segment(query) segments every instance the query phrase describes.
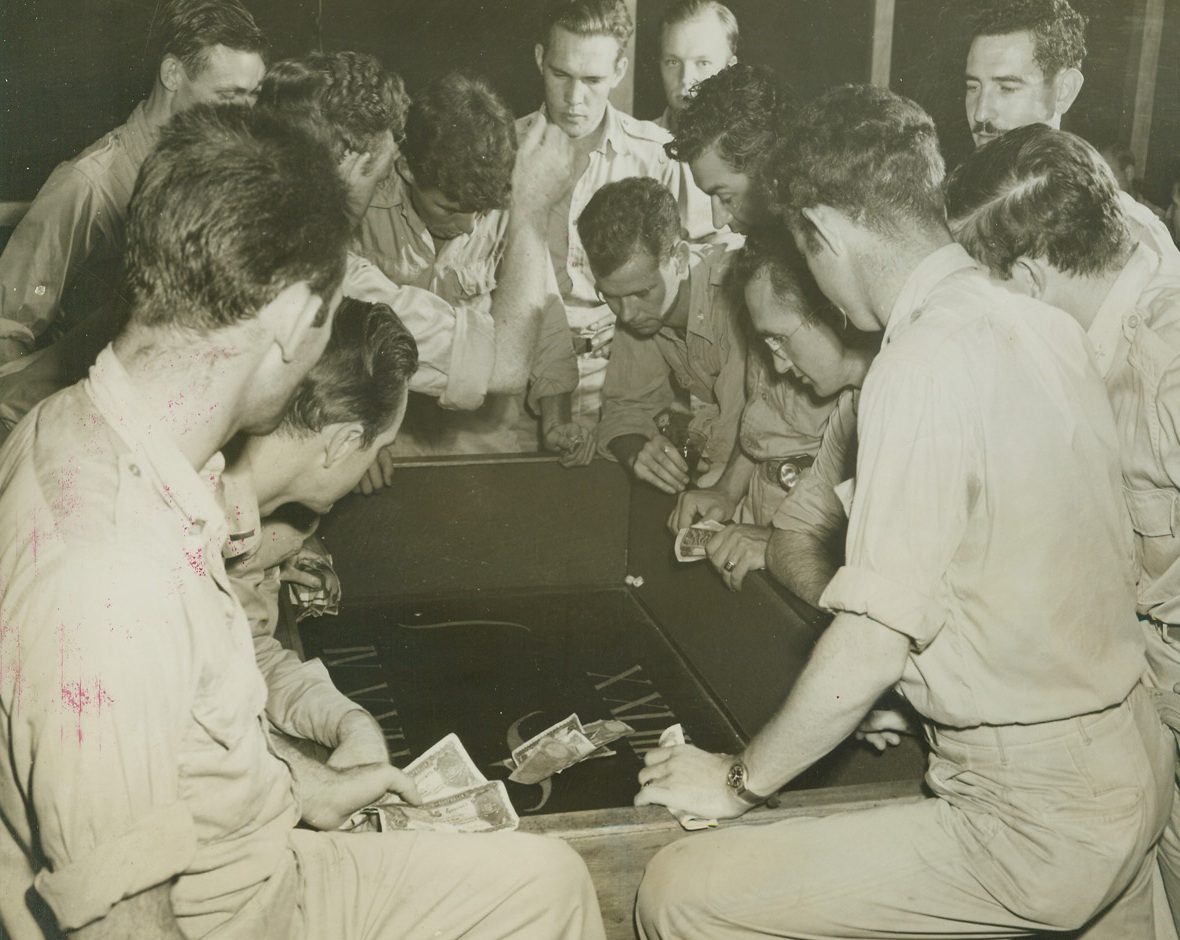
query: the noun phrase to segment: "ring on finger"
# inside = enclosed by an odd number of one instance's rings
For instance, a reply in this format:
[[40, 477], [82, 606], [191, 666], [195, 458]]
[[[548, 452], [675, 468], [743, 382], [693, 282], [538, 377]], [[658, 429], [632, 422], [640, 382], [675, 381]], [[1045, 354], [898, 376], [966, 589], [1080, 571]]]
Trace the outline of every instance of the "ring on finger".
[[725, 563], [724, 568], [725, 572], [732, 572], [736, 567], [736, 562], [731, 560]]

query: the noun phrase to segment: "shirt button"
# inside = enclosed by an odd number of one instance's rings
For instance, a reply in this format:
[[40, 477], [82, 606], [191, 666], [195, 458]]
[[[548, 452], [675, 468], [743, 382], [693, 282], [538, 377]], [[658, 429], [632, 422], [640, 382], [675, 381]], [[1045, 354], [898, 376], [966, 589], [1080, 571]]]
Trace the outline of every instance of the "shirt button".
[[130, 464], [128, 469], [131, 474], [136, 477], [141, 477], [141, 470], [137, 464]]
[[1127, 324], [1132, 328], [1136, 328], [1139, 323], [1139, 318], [1136, 314], [1131, 314], [1127, 320]]

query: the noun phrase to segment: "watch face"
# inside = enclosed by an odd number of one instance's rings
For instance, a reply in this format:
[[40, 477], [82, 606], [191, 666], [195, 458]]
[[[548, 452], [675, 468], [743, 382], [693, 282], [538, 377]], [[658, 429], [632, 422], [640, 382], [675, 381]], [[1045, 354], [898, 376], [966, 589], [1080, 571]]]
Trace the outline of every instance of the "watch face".
[[727, 783], [730, 788], [736, 791], [740, 791], [745, 789], [746, 779], [746, 768], [740, 761], [733, 764], [730, 768], [727, 775]]
[[780, 467], [778, 472], [779, 482], [782, 488], [790, 493], [798, 481], [800, 475], [800, 471], [797, 465], [791, 462], [784, 462]]

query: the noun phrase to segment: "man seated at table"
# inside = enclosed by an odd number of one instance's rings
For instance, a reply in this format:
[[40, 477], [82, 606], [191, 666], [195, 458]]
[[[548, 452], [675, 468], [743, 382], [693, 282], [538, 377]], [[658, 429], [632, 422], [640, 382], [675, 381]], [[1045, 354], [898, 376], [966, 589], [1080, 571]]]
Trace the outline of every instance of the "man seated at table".
[[[778, 527], [788, 525], [793, 505], [814, 503], [812, 476], [829, 474], [832, 464], [843, 464], [832, 451], [846, 449], [846, 431], [855, 432], [855, 411], [847, 414], [879, 345], [879, 337], [850, 329], [820, 291], [787, 230], [779, 224], [752, 231], [730, 271], [734, 289], [742, 290], [753, 330], [767, 348], [752, 350], [748, 367], [747, 396], [738, 442], [723, 473], [712, 487], [682, 492], [668, 525], [674, 532], [701, 518], [730, 523], [706, 545], [707, 556], [729, 589], [738, 590], [748, 572], [768, 567], [768, 545]], [[807, 576], [808, 590], [795, 592], [814, 605], [827, 582], [813, 586], [814, 551], [792, 559], [786, 577], [772, 570], [789, 587], [800, 588], [795, 572]], [[831, 422], [838, 416], [840, 445], [830, 440]], [[827, 526], [820, 544], [831, 544]]]
[[[1011, 131], [972, 154], [952, 173], [947, 186], [947, 208], [954, 236], [1008, 288], [1066, 310], [1088, 334], [1110, 396], [1121, 443], [1123, 488], [1135, 536], [1138, 569], [1138, 608], [1147, 636], [1148, 659], [1154, 684], [1176, 705], [1174, 686], [1180, 682], [1180, 534], [1174, 525], [1180, 511], [1180, 277], [1164, 271], [1157, 253], [1131, 236], [1116, 180], [1098, 152], [1079, 137], [1038, 124]], [[1173, 803], [1173, 822], [1160, 848], [1161, 867], [1174, 918], [1180, 911], [1180, 807]], [[1173, 706], [1169, 723], [1180, 731], [1180, 713]]]
[[770, 67], [735, 64], [698, 83], [678, 118], [673, 139], [666, 145], [669, 155], [690, 167], [696, 184], [711, 198], [713, 224], [719, 229], [726, 226], [741, 234], [765, 219], [765, 196], [759, 191], [759, 171], [783, 132], [784, 125], [795, 109], [795, 99], [779, 75]]
[[[676, 163], [662, 149], [669, 135], [664, 129], [621, 112], [609, 103], [609, 95], [624, 77], [628, 67], [626, 49], [635, 28], [625, 0], [548, 0], [542, 15], [534, 59], [543, 79], [544, 107], [516, 122], [521, 135], [541, 117], [557, 125], [570, 140], [575, 155], [567, 186], [552, 207], [548, 225], [548, 252], [566, 308], [569, 327], [579, 338], [578, 360], [579, 384], [575, 393], [554, 407], [567, 408], [587, 430], [596, 425], [615, 318], [594, 292], [594, 277], [575, 224], [593, 194], [607, 183], [634, 176], [652, 176], [678, 197], [682, 226], [690, 226], [689, 200], [694, 191]], [[688, 232], [694, 238], [709, 235], [711, 231]]]
[[[70, 327], [92, 314], [95, 304], [112, 304], [123, 251], [126, 210], [140, 165], [153, 147], [160, 128], [174, 114], [195, 103], [227, 101], [252, 102], [263, 75], [266, 41], [248, 11], [236, 0], [173, 0], [153, 10], [157, 20], [153, 25], [157, 53], [150, 92], [123, 124], [54, 170], [15, 229], [0, 257], [0, 365], [22, 357], [64, 334]], [[89, 359], [106, 343], [94, 344]]]
[[[589, 460], [585, 435], [554, 405], [577, 386], [577, 371], [564, 308], [550, 267], [544, 263], [547, 217], [568, 176], [569, 148], [556, 129], [541, 125], [521, 137], [525, 144], [519, 157], [512, 115], [492, 89], [480, 79], [452, 72], [423, 89], [411, 104], [397, 168], [376, 191], [361, 226], [361, 252], [395, 283], [431, 290], [472, 322], [495, 323], [497, 329], [512, 329], [513, 321], [530, 323], [530, 331], [515, 330], [514, 346], [497, 348], [494, 360], [486, 349], [450, 371], [456, 375], [494, 371], [487, 399], [463, 412], [412, 397], [403, 432], [393, 449], [396, 454], [486, 453], [538, 450], [537, 414], [541, 415], [541, 437], [546, 447]], [[543, 134], [545, 147], [565, 158], [554, 173], [540, 162], [535, 146]], [[515, 188], [523, 173], [543, 176], [544, 185]], [[526, 402], [514, 362], [523, 365], [529, 384]]]
[[[1087, 51], [1085, 41], [1086, 18], [1073, 9], [1067, 0], [980, 0], [970, 19], [971, 39], [965, 71], [965, 113], [977, 148], [1010, 130], [1034, 123], [1043, 123], [1057, 129], [1082, 90], [1084, 79], [1082, 65]], [[1146, 242], [1163, 260], [1166, 268], [1180, 274], [1180, 253], [1163, 224], [1151, 210], [1126, 193], [1119, 196], [1134, 239]]]
[[[374, 462], [378, 450], [394, 441], [404, 414], [409, 380], [418, 366], [414, 340], [389, 306], [344, 298], [336, 313], [324, 353], [297, 390], [278, 427], [266, 435], [242, 435], [227, 448], [228, 463], [218, 493], [228, 517], [229, 535], [223, 552], [227, 575], [250, 624], [257, 662], [267, 684], [267, 717], [277, 729], [292, 737], [315, 742], [331, 750], [328, 766], [343, 767], [388, 760], [382, 731], [367, 711], [338, 692], [319, 660], [304, 663], [275, 639], [279, 608], [280, 565], [300, 552], [305, 535], [274, 515], [287, 504], [298, 503], [314, 514], [326, 514], [335, 502], [351, 490]], [[284, 581], [299, 574], [286, 572]]]
[[[272, 752], [261, 720], [267, 698], [242, 610], [229, 589], [221, 559], [226, 520], [209, 487], [223, 464], [218, 450], [237, 432], [269, 433], [328, 340], [349, 238], [345, 193], [326, 148], [267, 112], [198, 106], [173, 119], [144, 165], [127, 220], [129, 319], [115, 343], [101, 353], [87, 380], [42, 402], [0, 451], [0, 522], [10, 537], [0, 547], [4, 662], [22, 664], [1, 674], [0, 830], [5, 928], [18, 936], [38, 936], [26, 899], [38, 896], [63, 930], [86, 936], [404, 937], [414, 933], [502, 937], [602, 936], [594, 894], [582, 862], [561, 843], [510, 833], [468, 838], [434, 833], [362, 835], [294, 829], [301, 813], [293, 789], [308, 790]], [[391, 788], [414, 800], [412, 780], [385, 762], [340, 770], [318, 767], [323, 792], [335, 808], [315, 820], [326, 828]]]
[[682, 238], [675, 198], [657, 180], [635, 177], [607, 184], [593, 196], [576, 223], [599, 293], [619, 321], [603, 389], [603, 409], [597, 433], [600, 449], [616, 458], [636, 478], [672, 494], [684, 490], [697, 470], [686, 461], [685, 443], [657, 430], [657, 416], [671, 408], [695, 411], [685, 436], [700, 435], [694, 456], [703, 461], [699, 471], [716, 476], [730, 456], [744, 402], [746, 344], [737, 309], [725, 287], [725, 277], [733, 252], [724, 245], [691, 245]]
[[933, 121], [914, 102], [873, 86], [844, 86], [805, 106], [774, 157], [781, 201], [797, 243], [823, 292], [863, 331], [885, 330], [885, 341], [865, 380], [858, 418], [859, 446], [845, 562], [820, 599], [835, 615], [783, 705], [736, 758], [685, 745], [648, 751], [636, 802], [663, 804], [708, 817], [738, 817], [845, 740], [884, 691], [895, 687], [922, 717], [931, 751], [926, 778], [932, 797], [829, 816], [723, 829], [670, 844], [649, 864], [637, 902], [644, 937], [961, 937], [1037, 935], [1092, 925], [1090, 936], [1151, 936], [1152, 847], [1165, 826], [1172, 794], [1174, 749], [1140, 680], [1144, 666], [1115, 424], [1090, 346], [1070, 316], [992, 283], [948, 232], [941, 190], [943, 168]]

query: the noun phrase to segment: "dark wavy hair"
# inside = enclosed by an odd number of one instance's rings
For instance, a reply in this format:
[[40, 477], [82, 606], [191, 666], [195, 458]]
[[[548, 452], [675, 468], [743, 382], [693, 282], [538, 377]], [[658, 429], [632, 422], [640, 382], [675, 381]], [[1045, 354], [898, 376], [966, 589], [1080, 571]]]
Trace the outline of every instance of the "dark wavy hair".
[[131, 304], [130, 323], [141, 326], [172, 326], [204, 334], [252, 318], [285, 287], [303, 281], [325, 302], [319, 322], [327, 315], [327, 304], [342, 280], [350, 231], [346, 191], [325, 144], [278, 114], [241, 105], [198, 105], [174, 116], [162, 130], [156, 147], [143, 164], [131, 199], [127, 226], [126, 277]]
[[1091, 275], [1107, 273], [1122, 263], [1131, 243], [1114, 176], [1097, 151], [1080, 137], [1038, 123], [1012, 130], [970, 154], [948, 178], [946, 185], [947, 211], [955, 237], [978, 260], [987, 265], [995, 275], [1007, 279], [1017, 258], [1043, 258], [1063, 273]]
[[763, 169], [763, 186], [770, 195], [776, 211], [784, 216], [792, 228], [803, 233], [809, 245], [815, 245], [815, 231], [801, 212], [806, 208], [826, 204], [877, 233], [903, 238], [909, 226], [946, 226], [941, 185], [945, 169], [933, 120], [918, 104], [900, 95], [872, 85], [847, 85], [832, 89], [804, 107], [794, 119]]
[[698, 83], [688, 97], [686, 107], [680, 112], [674, 138], [664, 146], [671, 159], [690, 163], [711, 147], [716, 146], [720, 158], [736, 172], [753, 176], [782, 134], [786, 124], [797, 108], [796, 98], [777, 72], [766, 66], [753, 66], [737, 63]]
[[294, 433], [315, 433], [333, 424], [357, 422], [363, 427], [362, 444], [367, 447], [393, 423], [404, 399], [408, 384], [418, 367], [418, 353], [415, 340], [389, 305], [344, 298], [335, 314], [328, 343], [321, 358], [299, 385], [281, 425]]
[[971, 39], [981, 36], [999, 36], [1029, 31], [1034, 41], [1034, 59], [1046, 78], [1052, 78], [1065, 68], [1080, 68], [1087, 52], [1085, 41], [1086, 18], [1074, 10], [1066, 0], [990, 0], [970, 15], [969, 22]]
[[449, 73], [433, 82], [415, 96], [407, 116], [402, 153], [418, 185], [436, 189], [467, 212], [476, 212], [505, 207], [508, 200], [517, 145], [513, 114], [490, 86], [481, 79], [459, 73]]
[[809, 323], [822, 319], [839, 332], [843, 331], [842, 320], [835, 312], [835, 308], [819, 288], [789, 230], [780, 219], [756, 227], [748, 233], [745, 242], [734, 258], [728, 271], [726, 286], [739, 299], [746, 287], [755, 276], [765, 269], [775, 296], [804, 311], [802, 319]]
[[403, 135], [409, 99], [400, 77], [387, 71], [372, 55], [342, 50], [338, 52], [312, 52], [301, 58], [280, 61], [269, 68], [260, 87], [259, 103], [295, 117], [305, 116], [322, 121], [330, 132], [330, 146], [337, 161], [348, 151], [373, 154], [378, 148], [378, 138], [388, 131], [399, 141]]
[[680, 238], [680, 218], [676, 200], [670, 191], [656, 180], [648, 177], [629, 177], [603, 186], [592, 196], [577, 221], [577, 228], [593, 272], [599, 277], [608, 276], [624, 265], [640, 252], [645, 252], [661, 263], [671, 257]]
[[619, 43], [620, 56], [634, 33], [634, 24], [624, 0], [549, 0], [542, 12], [538, 42], [547, 49], [554, 28], [561, 28], [577, 36], [610, 35]]
[[264, 59], [268, 50], [267, 40], [246, 8], [236, 0], [170, 0], [161, 6], [149, 29], [149, 47], [155, 57], [149, 66], [154, 70], [165, 55], [173, 55], [180, 61], [189, 77], [194, 79], [206, 68], [210, 48], [219, 44], [236, 51], [256, 53]]

